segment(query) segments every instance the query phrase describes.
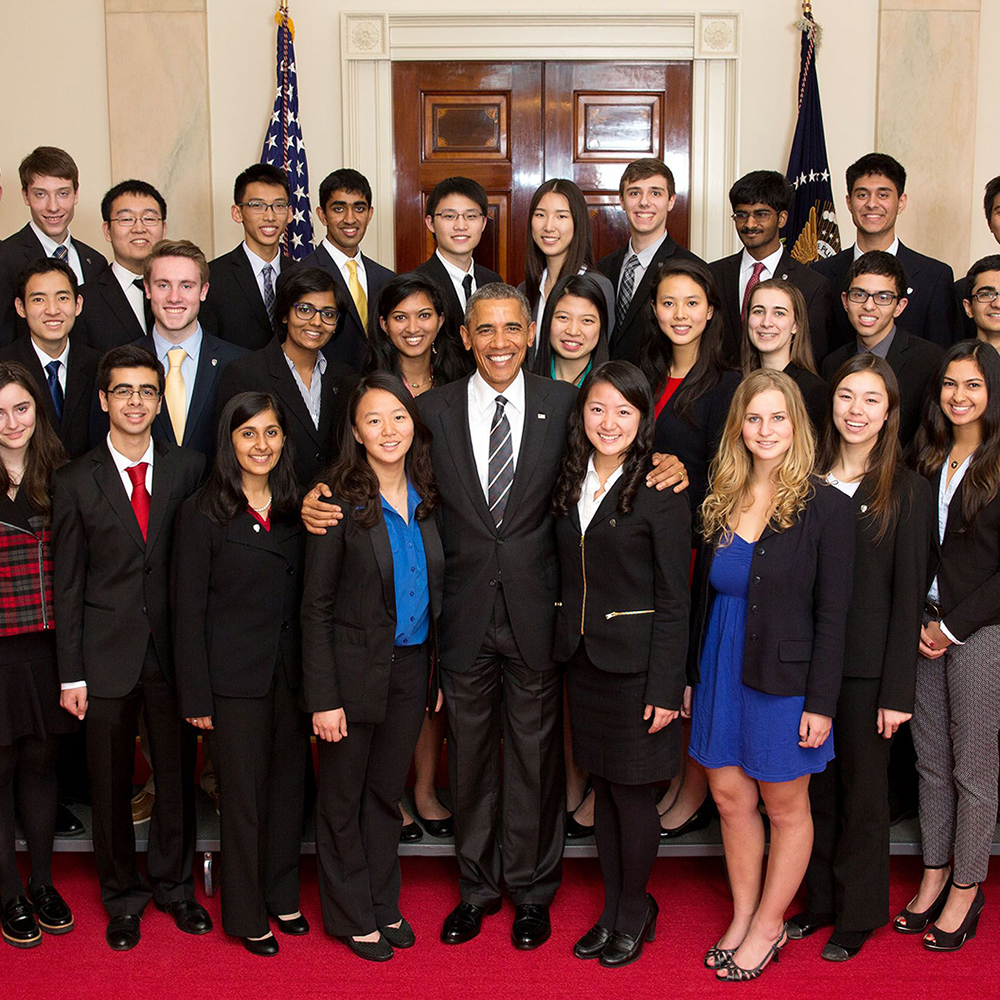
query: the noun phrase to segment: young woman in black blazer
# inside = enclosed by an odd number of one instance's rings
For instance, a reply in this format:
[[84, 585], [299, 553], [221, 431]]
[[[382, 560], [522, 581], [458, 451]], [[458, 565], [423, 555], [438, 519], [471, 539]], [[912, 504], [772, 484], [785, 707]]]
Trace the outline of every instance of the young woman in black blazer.
[[[824, 769], [834, 753], [829, 733], [839, 693], [852, 579], [855, 526], [851, 501], [836, 489], [813, 479], [814, 441], [800, 390], [787, 375], [761, 368], [747, 376], [736, 393], [712, 470], [711, 487], [701, 509], [703, 542], [696, 571], [690, 666], [693, 697], [690, 754], [708, 770], [710, 788], [719, 811], [734, 906], [733, 921], [704, 959], [719, 979], [755, 979], [788, 940], [783, 917], [807, 869], [813, 834], [809, 803], [809, 776]], [[770, 822], [770, 854], [763, 886], [764, 826], [756, 805], [763, 796]]]
[[817, 470], [854, 501], [856, 536], [853, 587], [848, 619], [844, 672], [833, 730], [837, 756], [826, 770], [812, 777], [810, 795], [815, 832], [812, 859], [806, 874], [807, 910], [788, 921], [789, 936], [800, 939], [831, 923], [835, 928], [821, 955], [832, 962], [854, 957], [874, 930], [888, 922], [889, 876], [888, 755], [895, 732], [913, 713], [916, 653], [933, 535], [934, 503], [927, 481], [903, 465], [898, 437], [899, 392], [894, 373], [884, 360], [867, 352], [848, 359], [835, 374], [830, 392], [830, 416], [819, 445]]
[[181, 506], [176, 522], [171, 576], [175, 678], [181, 715], [195, 728], [212, 731], [212, 753], [222, 790], [221, 837], [227, 873], [222, 895], [222, 916], [225, 932], [243, 939], [246, 949], [257, 955], [276, 955], [279, 946], [269, 928], [269, 913], [284, 934], [306, 934], [309, 925], [299, 911], [299, 862], [305, 768], [309, 746], [307, 720], [299, 705], [300, 645], [297, 616], [301, 595], [303, 532], [297, 513], [298, 488], [285, 431], [285, 413], [278, 398], [263, 393], [247, 392], [236, 395], [225, 405], [219, 423], [215, 464], [205, 485]]
[[990, 344], [972, 339], [954, 344], [945, 354], [931, 384], [938, 388], [926, 401], [922, 423], [914, 443], [915, 469], [929, 480], [937, 500], [938, 557], [927, 598], [916, 669], [916, 698], [912, 725], [919, 780], [919, 804], [924, 871], [917, 897], [895, 918], [894, 928], [903, 933], [923, 933], [924, 947], [937, 951], [953, 951], [974, 935], [985, 900], [979, 885], [986, 877], [997, 812], [998, 736], [1000, 729], [1000, 358]]
[[645, 487], [652, 442], [652, 397], [642, 372], [626, 361], [611, 361], [594, 370], [584, 382], [569, 422], [567, 450], [553, 496], [561, 582], [553, 658], [568, 665], [567, 681], [575, 761], [590, 773], [595, 792], [594, 830], [605, 888], [605, 906], [595, 925], [577, 943], [573, 952], [581, 959], [599, 958], [603, 966], [618, 967], [639, 958], [644, 941], [654, 937], [658, 906], [645, 889], [659, 846], [659, 824], [650, 784], [674, 777], [679, 767], [680, 733], [673, 721], [678, 717], [684, 691], [689, 609], [690, 515], [683, 495]]
[[817, 434], [822, 430], [827, 410], [828, 389], [825, 381], [818, 375], [811, 344], [807, 306], [802, 291], [790, 282], [779, 278], [772, 278], [759, 283], [751, 292], [744, 323], [742, 346], [742, 370], [744, 375], [762, 367], [785, 372], [795, 381], [803, 395], [807, 410]]
[[322, 909], [326, 931], [339, 937], [360, 957], [377, 962], [392, 959], [393, 949], [410, 947], [416, 938], [399, 910], [400, 873], [397, 852], [401, 823], [399, 807], [410, 762], [427, 709], [441, 708], [431, 657], [444, 588], [444, 555], [433, 514], [437, 498], [429, 457], [430, 433], [419, 418], [412, 396], [394, 375], [373, 373], [363, 377], [352, 394], [339, 459], [326, 478], [345, 519], [325, 536], [309, 536], [302, 617], [305, 701], [319, 742], [319, 784], [317, 848]]

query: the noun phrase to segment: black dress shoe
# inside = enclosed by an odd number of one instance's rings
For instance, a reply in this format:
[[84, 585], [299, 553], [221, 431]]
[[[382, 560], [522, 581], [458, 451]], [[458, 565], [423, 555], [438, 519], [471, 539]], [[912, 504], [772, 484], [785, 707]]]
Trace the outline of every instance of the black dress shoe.
[[582, 824], [576, 821], [572, 813], [567, 812], [566, 816], [565, 833], [566, 837], [570, 839], [577, 839], [592, 836], [594, 832], [594, 826]]
[[417, 813], [417, 817], [421, 824], [428, 834], [437, 838], [443, 838], [452, 837], [454, 833], [453, 817], [448, 817], [444, 819], [427, 819]]
[[574, 956], [581, 960], [598, 959], [611, 936], [612, 931], [596, 923], [591, 929], [576, 942], [573, 949]]
[[74, 919], [71, 911], [56, 889], [51, 885], [34, 886], [29, 877], [27, 890], [34, 908], [39, 928], [46, 933], [57, 935], [67, 933], [73, 929]]
[[41, 936], [32, 906], [25, 895], [17, 895], [4, 904], [0, 918], [3, 939], [13, 946], [20, 948], [31, 948], [41, 943]]
[[548, 905], [536, 904], [517, 904], [511, 932], [511, 940], [514, 947], [520, 950], [530, 950], [538, 947], [550, 938], [551, 928]]
[[492, 915], [499, 912], [502, 902], [498, 899], [483, 907], [463, 901], [445, 918], [441, 933], [441, 941], [446, 944], [459, 944], [464, 943], [474, 938], [479, 934], [483, 918], [488, 915]]
[[390, 960], [394, 954], [393, 948], [381, 933], [378, 940], [374, 942], [356, 941], [351, 935], [341, 936], [340, 940], [344, 943], [358, 956], [368, 961], [381, 962]]
[[61, 803], [57, 806], [55, 829], [55, 837], [75, 837], [83, 833], [85, 829], [81, 820], [65, 805]]
[[804, 939], [820, 929], [834, 924], [834, 913], [816, 913], [809, 911], [804, 911], [790, 918], [786, 924], [786, 929], [789, 939], [794, 940]]
[[399, 928], [385, 926], [378, 928], [384, 937], [394, 949], [404, 949], [412, 947], [415, 944], [416, 938], [412, 927], [405, 918], [402, 918]]
[[660, 834], [661, 841], [680, 837], [688, 833], [702, 829], [708, 826], [717, 813], [716, 806], [709, 792], [702, 804], [689, 819], [679, 826], [671, 829], [665, 829], [661, 827]]
[[400, 843], [410, 843], [418, 841], [422, 839], [424, 834], [422, 828], [415, 822], [411, 822], [402, 826], [400, 834]]
[[873, 930], [850, 932], [839, 932], [835, 930], [821, 952], [821, 957], [827, 961], [836, 962], [844, 962], [856, 956], [860, 951], [865, 942], [869, 939], [874, 932]]
[[114, 950], [123, 951], [133, 949], [140, 941], [140, 918], [136, 915], [124, 915], [111, 918], [106, 931], [106, 942]]
[[201, 935], [209, 933], [212, 929], [212, 921], [206, 910], [194, 900], [187, 899], [174, 901], [164, 904], [156, 903], [157, 909], [168, 913], [173, 919], [178, 929], [185, 933], [195, 935]]
[[653, 897], [647, 892], [647, 910], [643, 925], [638, 935], [634, 937], [616, 930], [612, 934], [599, 959], [601, 966], [607, 968], [618, 968], [636, 961], [641, 956], [643, 944], [654, 940], [658, 913], [658, 905]]
[[279, 945], [277, 940], [273, 934], [257, 940], [246, 938], [241, 939], [246, 950], [252, 954], [260, 956], [272, 956], [279, 953]]
[[310, 929], [310, 925], [304, 916], [300, 914], [298, 917], [284, 919], [272, 914], [281, 933], [289, 935], [298, 936], [308, 934]]

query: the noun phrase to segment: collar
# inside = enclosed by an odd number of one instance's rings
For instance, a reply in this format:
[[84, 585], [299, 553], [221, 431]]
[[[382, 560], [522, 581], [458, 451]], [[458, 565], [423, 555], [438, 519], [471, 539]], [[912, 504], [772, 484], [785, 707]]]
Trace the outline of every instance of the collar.
[[31, 229], [40, 242], [47, 257], [51, 257], [54, 251], [59, 245], [65, 245], [68, 251], [73, 247], [72, 239], [68, 229], [66, 239], [63, 244], [58, 243], [40, 229], [33, 220], [29, 220], [29, 225]]
[[[417, 492], [411, 480], [407, 479], [407, 523], [411, 525], [414, 523], [414, 516], [416, 508], [421, 503], [421, 498]], [[391, 511], [398, 515], [398, 511], [388, 502], [384, 496], [380, 493], [381, 504], [383, 511]]]
[[[133, 283], [138, 278], [142, 278], [142, 274], [136, 274], [130, 271], [115, 259], [111, 265], [111, 270], [121, 287], [123, 291], [128, 292], [130, 288], [134, 287]], [[141, 290], [144, 297], [145, 297], [145, 291]]]
[[328, 237], [324, 237], [321, 243], [326, 249], [332, 258], [337, 267], [343, 272], [345, 270], [347, 262], [352, 261], [357, 262], [359, 272], [364, 270], [363, 256], [359, 248], [357, 255], [353, 257], [349, 257], [342, 252], [337, 246], [330, 241]]
[[[891, 245], [887, 248], [886, 252], [894, 256], [898, 254], [900, 243], [898, 236], [894, 238], [894, 239]], [[853, 246], [853, 260], [857, 260], [862, 254], [856, 242]]]
[[[327, 359], [321, 350], [317, 352], [313, 370], [314, 372], [318, 370], [321, 376], [325, 374], [327, 367]], [[290, 370], [294, 373], [296, 372], [295, 365], [292, 359], [282, 350], [282, 355], [288, 365]]]
[[474, 261], [471, 261], [468, 271], [464, 271], [449, 261], [436, 249], [435, 254], [444, 267], [446, 271], [453, 280], [461, 283], [467, 275], [472, 274], [474, 279]]
[[188, 357], [197, 364], [203, 339], [203, 332], [199, 322], [194, 333], [183, 342], [176, 344], [167, 341], [159, 332], [155, 325], [151, 334], [157, 357], [165, 367], [169, 367], [168, 358], [168, 352], [177, 347], [183, 348]]
[[525, 410], [525, 381], [523, 371], [519, 371], [513, 382], [501, 394], [489, 385], [477, 370], [470, 379], [470, 404], [481, 414], [492, 413], [495, 408], [497, 396], [502, 394], [507, 401], [507, 405], [523, 414]]
[[63, 351], [57, 358], [53, 358], [41, 349], [36, 343], [33, 337], [29, 335], [29, 339], [44, 371], [46, 365], [53, 361], [59, 361], [64, 367], [68, 367], [68, 360], [70, 348], [70, 342], [69, 337]]
[[865, 347], [859, 338], [857, 341], [858, 351], [855, 353], [870, 353], [883, 359], [885, 359], [896, 335], [897, 331], [895, 323], [888, 333], [878, 342], [871, 348]]
[[[106, 443], [116, 468], [121, 475], [126, 475], [126, 469], [139, 464], [118, 452], [112, 444], [110, 432], [109, 432], [106, 439]], [[145, 453], [139, 461], [147, 463], [151, 468], [154, 458], [154, 449], [151, 436]]]
[[[587, 470], [585, 475], [582, 489], [587, 492], [583, 494], [589, 501], [593, 502], [593, 496], [600, 487], [600, 480], [594, 462], [594, 452], [592, 451], [588, 461]], [[623, 474], [624, 460], [608, 478], [605, 484], [604, 490], [598, 502], [604, 498]]]
[[766, 257], [758, 261], [750, 254], [746, 248], [743, 249], [740, 262], [741, 273], [746, 272], [751, 273], [755, 263], [761, 263], [770, 276], [774, 276], [777, 270], [784, 249], [780, 244], [778, 249]]
[[276, 278], [281, 269], [281, 256], [280, 247], [278, 252], [271, 261], [266, 261], [250, 249], [244, 239], [241, 245], [250, 263], [255, 277], [259, 278], [264, 267], [269, 266], [273, 269]]
[[631, 237], [629, 242], [626, 255], [624, 259], [626, 262], [630, 255], [634, 254], [638, 257], [640, 265], [644, 269], [648, 269], [654, 257], [669, 233], [665, 230], [658, 240], [645, 248], [640, 252], [635, 251], [632, 244]]

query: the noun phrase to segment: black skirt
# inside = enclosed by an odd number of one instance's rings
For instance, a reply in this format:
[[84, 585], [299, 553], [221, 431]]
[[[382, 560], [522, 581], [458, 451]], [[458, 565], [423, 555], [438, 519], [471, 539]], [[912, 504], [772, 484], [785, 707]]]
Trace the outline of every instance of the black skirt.
[[56, 662], [55, 632], [51, 630], [0, 637], [0, 746], [9, 746], [22, 736], [46, 737], [75, 731], [79, 721], [60, 706], [60, 685]]
[[680, 726], [677, 720], [655, 734], [647, 733], [652, 721], [644, 720], [646, 673], [612, 673], [600, 670], [591, 663], [582, 640], [567, 669], [567, 683], [574, 758], [577, 765], [587, 771], [612, 782], [628, 785], [650, 784], [672, 778], [678, 773], [680, 753]]

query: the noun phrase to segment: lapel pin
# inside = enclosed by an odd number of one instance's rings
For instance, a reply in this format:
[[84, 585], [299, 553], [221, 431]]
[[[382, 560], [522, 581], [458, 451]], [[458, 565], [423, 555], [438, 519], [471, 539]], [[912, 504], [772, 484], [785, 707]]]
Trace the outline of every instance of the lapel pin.
[[212, 367], [217, 366], [217, 359], [212, 357], [211, 361]]
[[260, 530], [260, 526], [258, 523], [254, 523], [253, 528], [254, 532], [259, 532]]
[[868, 508], [868, 504], [862, 504], [860, 509], [862, 513], [866, 513]]
[[539, 412], [541, 413], [537, 413], [537, 418], [540, 419], [546, 419], [546, 415], [547, 414]]
[[911, 286], [907, 290], [907, 296], [912, 295], [912, 294], [914, 290]]

